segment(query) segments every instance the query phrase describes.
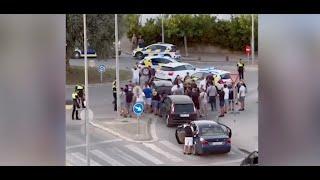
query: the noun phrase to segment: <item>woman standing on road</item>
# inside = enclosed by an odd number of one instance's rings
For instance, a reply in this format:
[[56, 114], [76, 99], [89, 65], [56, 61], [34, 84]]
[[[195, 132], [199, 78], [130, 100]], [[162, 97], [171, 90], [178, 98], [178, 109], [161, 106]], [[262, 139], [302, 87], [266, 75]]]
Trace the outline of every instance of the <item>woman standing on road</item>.
[[208, 97], [207, 94], [204, 89], [199, 90], [201, 91], [199, 98], [200, 106], [200, 118], [204, 116], [205, 117], [207, 118], [207, 109], [208, 99], [207, 101]]

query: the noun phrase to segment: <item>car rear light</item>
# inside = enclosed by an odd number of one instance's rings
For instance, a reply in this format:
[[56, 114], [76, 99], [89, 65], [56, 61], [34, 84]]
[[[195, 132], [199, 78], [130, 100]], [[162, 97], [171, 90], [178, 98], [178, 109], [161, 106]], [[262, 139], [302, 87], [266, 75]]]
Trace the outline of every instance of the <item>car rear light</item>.
[[207, 141], [201, 137], [200, 140], [201, 144], [204, 145], [208, 145], [208, 141]]
[[173, 72], [169, 72], [168, 75], [171, 76], [175, 73]]
[[175, 107], [174, 109], [174, 104], [172, 104], [171, 107], [171, 112], [174, 113]]
[[229, 138], [226, 142], [229, 144], [231, 144], [231, 139]]

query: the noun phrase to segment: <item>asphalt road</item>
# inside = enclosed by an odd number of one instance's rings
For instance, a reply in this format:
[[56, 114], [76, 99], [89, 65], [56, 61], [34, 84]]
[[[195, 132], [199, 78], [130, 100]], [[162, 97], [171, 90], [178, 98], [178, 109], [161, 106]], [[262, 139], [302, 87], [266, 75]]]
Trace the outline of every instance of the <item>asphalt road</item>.
[[[205, 165], [238, 166], [246, 154], [239, 150], [237, 146], [232, 144], [233, 148], [229, 154], [216, 154], [203, 156], [185, 155], [182, 152], [183, 146], [177, 143], [174, 134], [176, 128], [168, 128], [162, 120], [157, 120], [156, 125], [156, 134], [159, 140], [152, 143], [140, 143], [128, 142], [107, 132], [91, 126], [90, 132], [91, 142], [90, 151], [91, 165], [120, 166], [125, 165], [139, 166], [162, 165], [175, 165], [179, 166], [190, 165]], [[67, 142], [67, 156], [66, 154], [67, 165], [85, 165], [85, 148], [84, 121], [71, 121], [71, 110], [66, 110]], [[113, 101], [111, 84], [107, 84], [100, 86], [89, 86], [89, 95], [90, 107], [93, 111], [96, 118], [103, 117], [115, 117], [115, 113], [113, 110], [112, 99]], [[203, 63], [199, 62], [195, 63], [189, 62], [198, 67], [202, 67], [215, 66], [225, 70], [235, 70], [235, 66], [234, 62], [226, 63], [221, 62], [207, 63]], [[257, 71], [247, 71], [245, 77], [248, 85], [250, 86], [248, 94], [255, 93], [258, 80], [257, 75]], [[120, 57], [120, 68], [129, 68], [137, 62], [129, 57]], [[66, 99], [70, 99], [73, 87], [66, 87]], [[70, 61], [71, 65], [75, 65], [82, 66], [81, 59]], [[215, 119], [217, 115], [217, 111], [209, 114], [208, 119]], [[100, 62], [112, 66], [114, 60], [100, 61]], [[249, 103], [253, 106], [257, 106], [255, 98]], [[257, 110], [249, 113], [256, 113], [257, 117]], [[250, 131], [244, 127], [243, 131]], [[257, 118], [255, 123], [257, 124]]]

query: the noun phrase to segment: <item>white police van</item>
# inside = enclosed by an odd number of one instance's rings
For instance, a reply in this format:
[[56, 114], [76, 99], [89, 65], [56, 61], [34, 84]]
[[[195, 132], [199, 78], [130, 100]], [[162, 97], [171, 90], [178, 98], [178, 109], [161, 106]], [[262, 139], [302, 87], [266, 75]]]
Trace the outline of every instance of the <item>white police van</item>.
[[157, 44], [152, 44], [143, 48], [139, 47], [133, 50], [132, 55], [132, 56], [141, 60], [142, 59], [147, 56], [154, 56], [161, 55], [170, 57], [176, 59], [180, 59], [181, 57], [181, 56], [177, 49], [175, 45], [166, 43], [155, 43]]

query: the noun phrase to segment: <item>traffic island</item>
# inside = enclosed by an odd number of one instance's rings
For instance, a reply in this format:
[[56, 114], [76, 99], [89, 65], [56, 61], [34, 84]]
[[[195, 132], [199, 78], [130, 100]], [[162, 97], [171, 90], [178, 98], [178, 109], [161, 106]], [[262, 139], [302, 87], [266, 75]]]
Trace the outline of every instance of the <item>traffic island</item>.
[[150, 117], [146, 115], [141, 117], [139, 122], [137, 118], [131, 118], [109, 119], [104, 119], [94, 120], [90, 123], [96, 127], [104, 130], [127, 141], [132, 142], [151, 142], [157, 140], [151, 135], [153, 134], [151, 128], [153, 128], [153, 123], [154, 123]]

